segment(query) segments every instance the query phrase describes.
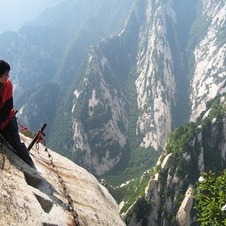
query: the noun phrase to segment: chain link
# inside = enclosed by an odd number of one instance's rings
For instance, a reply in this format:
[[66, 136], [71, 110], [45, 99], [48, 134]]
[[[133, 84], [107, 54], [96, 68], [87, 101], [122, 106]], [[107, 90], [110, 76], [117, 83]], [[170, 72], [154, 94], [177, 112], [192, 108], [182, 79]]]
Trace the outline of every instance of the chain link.
[[[2, 162], [0, 162], [1, 164], [1, 170], [4, 170], [5, 162], [5, 155], [2, 153], [4, 152], [0, 153], [2, 157]], [[3, 149], [2, 140], [0, 143], [0, 149]]]
[[74, 225], [72, 226], [80, 226], [78, 218], [78, 214], [74, 208], [73, 200], [72, 199], [70, 195], [63, 179], [59, 174], [58, 168], [56, 166], [53, 161], [53, 158], [49, 151], [45, 145], [45, 143], [43, 140], [43, 146], [45, 147], [45, 151], [47, 152], [49, 160], [54, 172], [55, 172], [62, 187], [63, 191], [63, 193], [68, 202], [68, 208], [69, 212], [71, 212], [73, 217], [74, 223]]
[[3, 154], [1, 154], [2, 158], [1, 163], [1, 170], [4, 170], [5, 164], [5, 155]]
[[[72, 213], [73, 219], [74, 221], [72, 226], [80, 226], [80, 224], [78, 218], [78, 214], [74, 208], [73, 200], [72, 199], [69, 193], [65, 183], [63, 179], [59, 174], [58, 168], [56, 166], [53, 161], [53, 158], [45, 144], [44, 136], [42, 132], [43, 131], [40, 131], [38, 139], [36, 142], [36, 148], [37, 152], [39, 149], [39, 143], [42, 143], [45, 148], [46, 153], [47, 152], [49, 160], [54, 172], [55, 172], [58, 178], [59, 182], [61, 185], [63, 189], [63, 193], [68, 202], [68, 211]], [[26, 131], [30, 131], [28, 129], [24, 127], [22, 127], [26, 129]], [[31, 131], [30, 134], [32, 134]], [[20, 125], [22, 126], [21, 123]]]

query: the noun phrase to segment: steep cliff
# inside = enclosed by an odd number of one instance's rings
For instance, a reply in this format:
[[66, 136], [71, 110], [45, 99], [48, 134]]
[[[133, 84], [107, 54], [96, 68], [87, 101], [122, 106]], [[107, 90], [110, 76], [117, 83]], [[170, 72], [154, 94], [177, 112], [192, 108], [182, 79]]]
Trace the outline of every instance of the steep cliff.
[[[1, 177], [0, 184], [0, 215], [1, 213], [0, 225], [5, 225], [10, 226], [15, 225], [22, 226], [26, 225], [30, 226], [39, 225], [56, 225], [60, 226], [71, 225], [77, 225], [74, 223], [78, 220], [80, 226], [93, 225], [125, 225], [118, 212], [118, 205], [106, 189], [106, 188], [99, 184], [95, 177], [82, 168], [76, 165], [69, 160], [49, 149], [46, 150], [41, 144], [38, 150], [34, 149], [31, 150], [31, 155], [37, 169], [31, 168], [18, 157], [15, 153], [2, 143], [0, 149], [0, 173]], [[29, 138], [22, 136], [23, 140], [27, 143], [32, 142]]]
[[[112, 133], [111, 137], [99, 136], [97, 140], [96, 134], [85, 130], [84, 121], [72, 129], [77, 138], [73, 140], [73, 151], [83, 155], [82, 163], [99, 175], [103, 174], [115, 166], [123, 157], [129, 153], [139, 152], [140, 149], [153, 150], [161, 150], [173, 128], [180, 126], [190, 119], [195, 120], [201, 111], [205, 109], [206, 102], [215, 96], [224, 83], [225, 67], [224, 51], [225, 41], [225, 1], [218, 1], [213, 4], [209, 1], [188, 1], [178, 4], [174, 1], [144, 1], [136, 1], [123, 29], [119, 34], [106, 39], [95, 48], [95, 56], [98, 63], [90, 60], [86, 61], [80, 73], [84, 75], [79, 82], [84, 84], [86, 95], [82, 95], [82, 91], [75, 86], [74, 90], [83, 98], [82, 104], [84, 112], [90, 111], [90, 103], [97, 92], [97, 87], [101, 87], [98, 80], [101, 75], [109, 93], [114, 93], [114, 90], [120, 90], [120, 95], [115, 95], [115, 101], [124, 103], [119, 108], [122, 114], [114, 115], [113, 103], [101, 101], [104, 118], [113, 119], [113, 124], [123, 123], [123, 127], [113, 128], [124, 141], [122, 145]], [[88, 116], [98, 123], [97, 105], [92, 105], [92, 111], [97, 113]], [[95, 129], [107, 134], [106, 124], [97, 123]], [[78, 136], [82, 137], [87, 136], [86, 142], [78, 148], [78, 142]], [[95, 164], [85, 160], [93, 152]], [[93, 145], [98, 145], [98, 152], [92, 144], [94, 140], [98, 141]], [[91, 82], [86, 83], [87, 77], [97, 83]], [[73, 120], [79, 117], [74, 111]], [[89, 95], [86, 90], [94, 90]], [[94, 53], [91, 49], [88, 58]], [[109, 69], [105, 72], [104, 63]], [[105, 96], [106, 91], [101, 93]], [[76, 108], [80, 106], [75, 104]]]
[[137, 77], [135, 82], [137, 95], [137, 102], [139, 111], [137, 123], [137, 134], [142, 136], [141, 146], [147, 148], [151, 146], [157, 150], [159, 146], [163, 146], [171, 131], [172, 119], [171, 108], [175, 101], [176, 86], [175, 82], [175, 78], [173, 74], [174, 69], [172, 52], [169, 41], [167, 38], [167, 23], [171, 23], [175, 27], [176, 19], [175, 14], [170, 1], [162, 2], [164, 1], [143, 1], [146, 6], [143, 10], [145, 21], [140, 28], [138, 47], [137, 60], [136, 64], [137, 70]]
[[103, 41], [100, 45], [90, 51], [89, 55], [80, 73], [81, 74], [80, 87], [75, 85], [73, 106], [72, 110], [73, 114], [74, 152], [80, 153], [77, 157], [86, 168], [89, 168], [98, 175], [102, 175], [114, 167], [132, 147], [130, 141], [136, 136], [134, 143], [143, 149], [151, 148], [156, 150], [164, 144], [171, 130], [171, 108], [175, 101], [175, 83], [173, 75], [173, 64], [171, 52], [168, 40], [166, 38], [167, 34], [166, 27], [167, 22], [165, 18], [175, 19], [171, 7], [170, 3], [138, 1], [135, 5], [124, 27], [120, 33]]
[[221, 0], [217, 1], [210, 1], [202, 1], [201, 11], [193, 28], [193, 33], [196, 33], [195, 37], [196, 43], [194, 53], [194, 71], [191, 82], [191, 92], [190, 96], [191, 106], [191, 120], [195, 120], [201, 111], [205, 110], [205, 103], [209, 100], [215, 97], [219, 90], [223, 85], [225, 81], [226, 69], [226, 62], [225, 58], [226, 48], [225, 38], [226, 30], [226, 5], [225, 1]]
[[77, 157], [81, 159], [81, 163], [93, 171], [98, 175], [101, 175], [113, 167], [120, 159], [122, 150], [125, 149], [127, 137], [128, 124], [126, 116], [126, 102], [114, 76], [106, 58], [98, 53], [98, 56], [94, 49], [90, 54], [88, 59], [90, 67], [87, 68], [84, 79], [80, 87], [74, 91], [74, 104], [72, 110], [73, 115], [75, 115], [73, 122], [73, 128], [74, 150], [81, 150], [81, 155]]
[[[218, 1], [213, 4], [194, 0], [177, 3], [171, 0], [165, 1], [143, 1], [122, 2], [120, 9], [115, 9], [115, 14], [119, 15], [117, 28], [110, 29], [106, 24], [112, 24], [113, 12], [110, 17], [100, 13], [103, 8], [110, 13], [108, 6], [103, 3], [92, 2], [87, 10], [84, 4], [68, 2], [63, 5], [62, 10], [69, 10], [67, 19], [56, 11], [48, 11], [42, 19], [29, 24], [22, 29], [18, 39], [28, 43], [35, 52], [39, 50], [39, 54], [50, 57], [49, 66], [53, 65], [63, 57], [62, 61], [56, 68], [56, 76], [53, 70], [48, 77], [59, 85], [57, 95], [54, 90], [50, 96], [56, 95], [56, 101], [51, 98], [51, 109], [48, 100], [44, 100], [45, 112], [29, 112], [33, 104], [38, 106], [37, 99], [44, 93], [42, 88], [33, 95], [26, 95], [26, 99], [22, 98], [21, 119], [33, 128], [45, 118], [52, 125], [50, 131], [50, 144], [56, 149], [61, 146], [61, 153], [71, 158], [96, 174], [101, 175], [106, 173], [123, 160], [124, 156], [132, 155], [141, 150], [148, 150], [148, 156], [152, 156], [151, 151], [162, 149], [172, 129], [181, 125], [190, 118], [194, 121], [200, 111], [204, 110], [205, 102], [214, 96], [223, 83], [224, 71], [224, 15], [225, 5], [224, 1]], [[52, 35], [61, 30], [63, 24], [68, 24], [68, 17], [73, 22], [70, 27], [66, 25], [64, 35], [47, 46], [44, 37], [45, 33], [47, 39], [52, 40]], [[86, 13], [82, 16], [73, 16], [70, 10], [78, 7]], [[129, 15], [121, 31], [113, 35], [109, 36], [119, 28], [127, 14]], [[203, 48], [209, 44], [209, 40], [213, 40], [212, 48]], [[46, 26], [51, 27], [51, 32], [46, 33]], [[65, 50], [62, 43], [70, 43]], [[122, 9], [131, 6], [131, 12]], [[214, 60], [214, 64], [210, 64], [208, 59]], [[101, 37], [109, 37], [100, 42]], [[90, 10], [96, 6], [95, 11]], [[106, 20], [103, 24], [101, 18]], [[61, 24], [55, 22], [61, 20]], [[66, 129], [68, 134], [63, 133]], [[43, 78], [39, 76], [39, 81]], [[51, 110], [55, 108], [55, 113]], [[84, 24], [80, 22], [84, 20]]]
[[[128, 180], [141, 174], [152, 166], [169, 137], [172, 130], [190, 120], [195, 121], [198, 116], [205, 108], [207, 101], [214, 97], [224, 84], [225, 68], [225, 1], [221, 0], [214, 1], [188, 0], [181, 1], [169, 0], [150, 1], [146, 0], [116, 0], [109, 2], [96, 0], [76, 1], [69, 0], [53, 10], [47, 11], [36, 20], [23, 27], [18, 34], [12, 33], [5, 33], [0, 38], [2, 56], [12, 62], [12, 79], [16, 86], [16, 90], [25, 87], [32, 87], [31, 91], [26, 89], [25, 96], [18, 101], [20, 109], [18, 116], [32, 129], [37, 129], [37, 126], [46, 121], [50, 124], [49, 133], [49, 144], [56, 150], [87, 169], [96, 175], [117, 175], [120, 180]], [[35, 83], [43, 83], [35, 88], [30, 85]]]
[[[226, 167], [226, 145], [225, 141], [226, 121], [226, 98], [225, 89], [223, 89], [224, 93], [219, 93], [217, 97], [207, 104], [207, 111], [202, 114], [195, 123], [190, 123], [182, 127], [176, 129], [171, 135], [156, 165], [152, 170], [148, 172], [151, 177], [145, 190], [145, 194], [139, 198], [130, 208], [125, 215], [127, 225], [149, 225], [158, 226], [163, 225], [167, 226], [174, 225], [186, 226], [191, 225], [196, 225], [196, 211], [194, 208], [193, 194], [200, 176], [204, 172], [211, 170], [218, 174]], [[140, 209], [144, 209], [142, 214]]]
[[[67, 99], [73, 103], [72, 130], [73, 134], [73, 151], [76, 155], [76, 159], [84, 166], [99, 175], [104, 174], [129, 155], [144, 150], [148, 150], [145, 159], [154, 155], [149, 152], [162, 149], [173, 127], [183, 122], [189, 114], [188, 107], [188, 93], [184, 91], [184, 87], [188, 88], [187, 73], [183, 75], [183, 68], [185, 55], [185, 48], [189, 41], [182, 41], [182, 37], [187, 40], [189, 31], [194, 17], [187, 18], [188, 24], [183, 34], [179, 29], [183, 21], [177, 22], [181, 18], [182, 10], [195, 11], [195, 1], [191, 8], [177, 8], [173, 1], [151, 1], [144, 0], [136, 2], [121, 32], [111, 37], [104, 39], [96, 48], [91, 48], [86, 60], [79, 71], [80, 77], [73, 87], [70, 96], [74, 95], [74, 101]], [[180, 114], [176, 113], [177, 108], [184, 109]], [[181, 54], [181, 59], [176, 55]]]

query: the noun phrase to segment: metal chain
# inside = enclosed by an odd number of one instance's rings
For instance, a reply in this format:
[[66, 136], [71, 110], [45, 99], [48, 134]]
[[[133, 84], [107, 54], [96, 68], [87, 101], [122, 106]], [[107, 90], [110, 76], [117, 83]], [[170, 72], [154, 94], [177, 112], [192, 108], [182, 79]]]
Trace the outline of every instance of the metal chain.
[[78, 214], [74, 208], [73, 200], [72, 199], [70, 195], [63, 179], [59, 174], [58, 168], [56, 166], [53, 161], [53, 157], [51, 155], [49, 151], [45, 145], [45, 141], [43, 141], [43, 146], [45, 147], [45, 151], [47, 152], [49, 160], [50, 160], [50, 164], [51, 164], [53, 169], [56, 174], [61, 185], [63, 189], [63, 193], [65, 197], [68, 201], [68, 209], [72, 214], [74, 221], [74, 225], [72, 226], [80, 226], [78, 218]]
[[[2, 157], [1, 170], [4, 170], [5, 162], [5, 155], [2, 153], [1, 152]], [[2, 140], [0, 143], [0, 149], [3, 149]]]
[[[63, 179], [59, 174], [59, 172], [56, 166], [53, 161], [53, 158], [50, 153], [48, 149], [45, 144], [45, 141], [43, 137], [44, 137], [42, 133], [38, 134], [41, 136], [39, 140], [38, 138], [39, 142], [36, 141], [36, 149], [38, 152], [39, 148], [39, 143], [42, 143], [45, 148], [46, 153], [47, 152], [49, 160], [50, 160], [50, 164], [51, 164], [53, 169], [56, 174], [61, 185], [63, 189], [63, 193], [65, 197], [68, 201], [68, 209], [72, 214], [74, 220], [74, 224], [70, 226], [80, 226], [80, 224], [78, 218], [78, 214], [74, 208], [73, 200], [72, 199], [70, 195]], [[28, 131], [30, 131], [27, 128], [25, 129]]]
[[[0, 168], [1, 166], [1, 170], [4, 170], [5, 164], [5, 155], [2, 153], [0, 153], [1, 155], [0, 156], [2, 156], [2, 159], [0, 163], [1, 164]], [[2, 148], [2, 144], [1, 143], [0, 148]]]

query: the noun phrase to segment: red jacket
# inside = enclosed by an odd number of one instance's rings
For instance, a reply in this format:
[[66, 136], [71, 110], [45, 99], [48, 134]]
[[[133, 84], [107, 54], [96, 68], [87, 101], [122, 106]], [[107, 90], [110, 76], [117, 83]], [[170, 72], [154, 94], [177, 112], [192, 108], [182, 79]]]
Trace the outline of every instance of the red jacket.
[[5, 83], [0, 85], [0, 130], [3, 130], [8, 124], [15, 114], [13, 106], [13, 86], [10, 80], [8, 78]]

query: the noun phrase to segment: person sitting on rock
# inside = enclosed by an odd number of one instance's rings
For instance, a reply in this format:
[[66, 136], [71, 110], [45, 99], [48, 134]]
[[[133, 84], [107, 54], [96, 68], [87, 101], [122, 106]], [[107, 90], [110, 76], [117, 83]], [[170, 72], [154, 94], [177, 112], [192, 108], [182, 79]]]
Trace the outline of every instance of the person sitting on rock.
[[9, 79], [9, 77], [10, 65], [6, 62], [4, 60], [0, 60], [0, 133], [12, 147], [14, 149], [15, 149], [19, 157], [24, 160], [27, 164], [34, 168], [34, 164], [29, 154], [29, 152], [24, 143], [22, 143], [20, 138], [17, 120], [15, 116], [15, 113], [13, 103], [13, 87], [12, 83]]

